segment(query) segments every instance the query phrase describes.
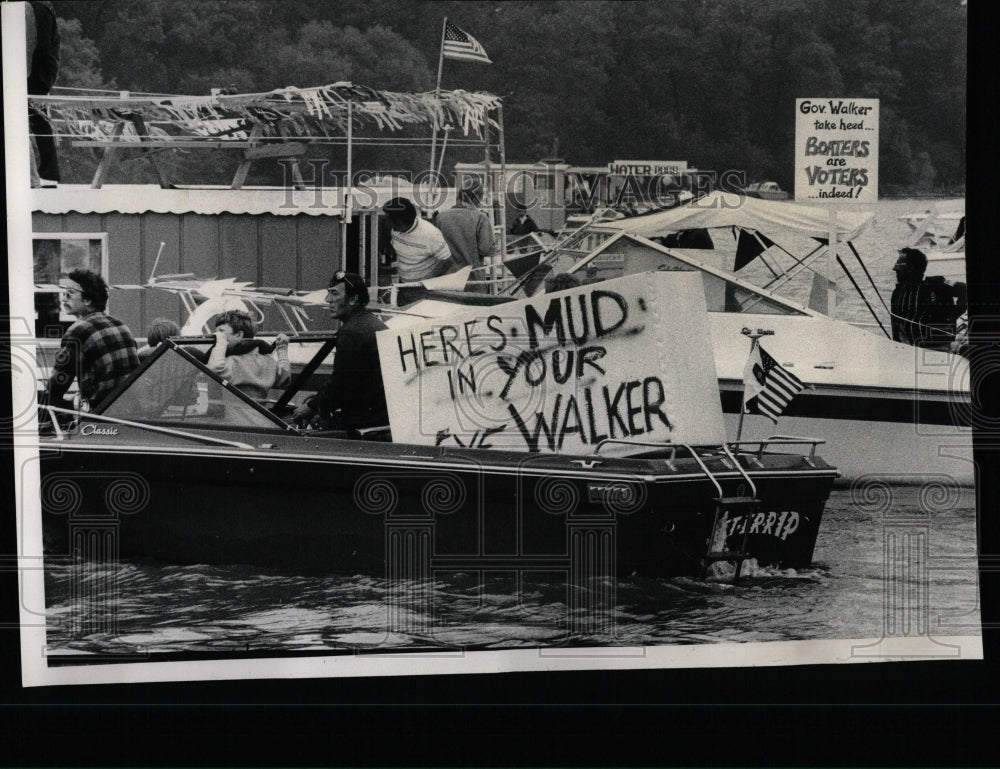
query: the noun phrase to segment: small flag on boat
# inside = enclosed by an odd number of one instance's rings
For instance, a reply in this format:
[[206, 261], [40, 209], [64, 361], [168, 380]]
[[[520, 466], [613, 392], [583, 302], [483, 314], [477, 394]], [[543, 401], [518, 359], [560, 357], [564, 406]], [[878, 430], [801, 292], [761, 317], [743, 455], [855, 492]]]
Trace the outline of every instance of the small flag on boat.
[[796, 394], [806, 388], [804, 384], [794, 375], [778, 364], [760, 345], [755, 344], [744, 369], [744, 412], [749, 413], [758, 413], [767, 416], [777, 424], [777, 418]]
[[446, 22], [443, 41], [443, 57], [448, 58], [483, 62], [488, 64], [492, 63], [484, 49], [476, 39], [450, 22]]

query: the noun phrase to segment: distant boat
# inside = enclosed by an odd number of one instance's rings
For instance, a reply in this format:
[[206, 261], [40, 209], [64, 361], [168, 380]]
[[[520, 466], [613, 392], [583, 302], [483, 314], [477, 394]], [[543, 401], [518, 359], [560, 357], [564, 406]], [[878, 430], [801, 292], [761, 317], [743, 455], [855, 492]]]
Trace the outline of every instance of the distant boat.
[[780, 189], [777, 183], [772, 181], [766, 181], [749, 184], [744, 191], [745, 195], [752, 197], [768, 200], [787, 200], [789, 196], [788, 192]]
[[965, 237], [965, 209], [964, 200], [955, 200], [932, 204], [928, 210], [909, 213], [899, 217], [900, 221], [904, 222], [912, 229], [905, 246], [922, 250], [928, 258], [927, 276], [940, 276], [951, 281], [966, 282]]

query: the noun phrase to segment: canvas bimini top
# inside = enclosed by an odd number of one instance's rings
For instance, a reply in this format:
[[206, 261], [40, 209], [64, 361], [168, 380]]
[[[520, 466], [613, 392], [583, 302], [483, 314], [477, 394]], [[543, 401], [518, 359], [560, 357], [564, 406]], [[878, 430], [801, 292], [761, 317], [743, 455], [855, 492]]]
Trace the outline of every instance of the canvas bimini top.
[[[825, 208], [786, 202], [757, 199], [730, 192], [715, 191], [684, 206], [658, 213], [601, 223], [601, 227], [621, 229], [649, 238], [687, 230], [735, 227], [755, 231], [770, 237], [793, 233], [823, 240], [829, 239], [832, 222], [830, 212]], [[836, 236], [839, 243], [853, 241], [867, 229], [874, 219], [874, 213], [837, 210], [836, 215]]]

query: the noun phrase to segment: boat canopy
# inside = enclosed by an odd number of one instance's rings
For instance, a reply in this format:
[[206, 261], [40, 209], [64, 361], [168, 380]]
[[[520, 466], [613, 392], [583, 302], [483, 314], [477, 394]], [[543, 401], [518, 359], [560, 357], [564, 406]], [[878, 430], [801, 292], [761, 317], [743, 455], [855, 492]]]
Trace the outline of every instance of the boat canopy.
[[[715, 191], [684, 206], [662, 212], [601, 223], [601, 227], [622, 229], [647, 238], [661, 237], [671, 233], [690, 230], [734, 227], [758, 232], [769, 237], [791, 232], [824, 241], [829, 239], [832, 223], [830, 212], [826, 208], [751, 198], [736, 193]], [[872, 223], [874, 214], [839, 210], [836, 213], [836, 235], [838, 242], [853, 241]]]

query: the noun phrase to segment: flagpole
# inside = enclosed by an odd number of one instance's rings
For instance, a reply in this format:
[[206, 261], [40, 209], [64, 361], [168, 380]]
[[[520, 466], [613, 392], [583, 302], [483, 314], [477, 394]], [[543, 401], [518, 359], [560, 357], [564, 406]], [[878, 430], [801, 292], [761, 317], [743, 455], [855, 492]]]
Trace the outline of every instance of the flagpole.
[[[443, 68], [443, 62], [444, 58], [443, 54], [447, 21], [447, 17], [444, 17], [442, 25], [441, 41], [439, 51], [439, 59], [435, 92], [435, 102], [440, 112], [440, 92]], [[432, 193], [435, 187], [434, 182], [436, 143], [438, 130], [438, 116], [436, 115], [434, 120], [430, 161], [431, 183], [431, 187]]]
[[[751, 348], [748, 356], [752, 356], [758, 345], [759, 339], [765, 335], [773, 335], [774, 331], [762, 329], [754, 331], [745, 327], [740, 331], [743, 335], [748, 336], [751, 340]], [[739, 443], [742, 434], [745, 412], [745, 403], [744, 398], [745, 396], [746, 384], [744, 380], [744, 388], [741, 394], [739, 418], [735, 443]]]

